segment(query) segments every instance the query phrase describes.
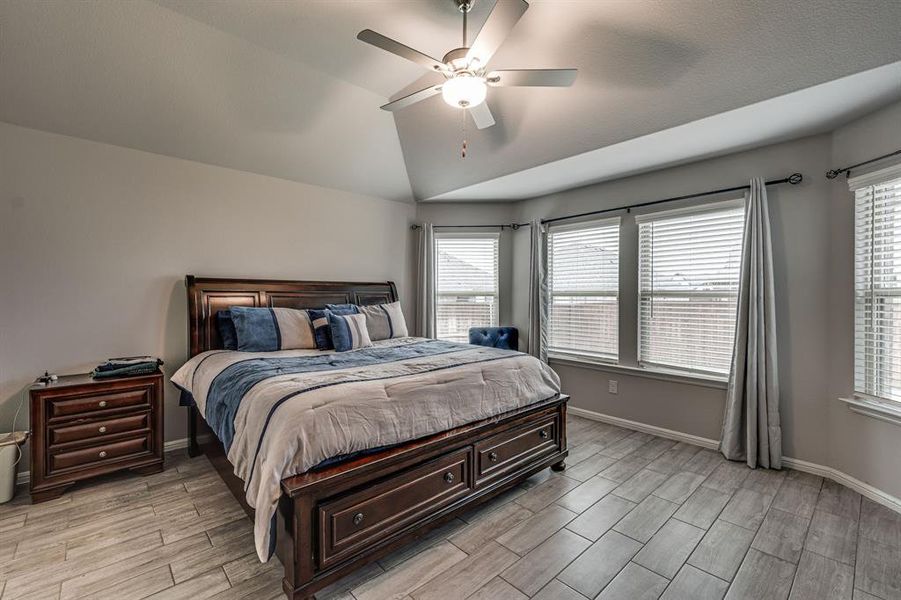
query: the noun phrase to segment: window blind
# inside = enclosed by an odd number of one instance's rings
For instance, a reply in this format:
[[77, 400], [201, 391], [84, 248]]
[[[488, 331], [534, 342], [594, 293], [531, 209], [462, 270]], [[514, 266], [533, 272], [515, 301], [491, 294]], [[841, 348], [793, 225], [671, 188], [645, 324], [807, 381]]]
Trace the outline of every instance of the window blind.
[[436, 319], [437, 335], [439, 339], [463, 342], [468, 341], [468, 329], [475, 326], [496, 326], [498, 321], [498, 235], [458, 234], [436, 236]]
[[549, 295], [548, 352], [552, 355], [572, 355], [605, 360], [617, 360], [618, 353], [619, 219], [614, 219], [573, 225], [550, 227], [548, 234], [548, 281]]
[[671, 211], [636, 217], [639, 227], [639, 361], [642, 366], [655, 366], [724, 376], [729, 373], [733, 348], [743, 231], [744, 209], [741, 200], [699, 209]]
[[855, 193], [855, 392], [885, 400], [901, 401], [901, 177], [895, 172], [895, 178], [856, 188]]

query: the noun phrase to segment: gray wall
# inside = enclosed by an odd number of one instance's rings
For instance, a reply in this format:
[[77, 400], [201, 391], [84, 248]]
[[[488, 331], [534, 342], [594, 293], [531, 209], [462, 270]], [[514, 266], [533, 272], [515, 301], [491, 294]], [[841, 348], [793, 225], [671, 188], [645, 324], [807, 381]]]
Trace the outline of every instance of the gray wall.
[[[564, 192], [516, 203], [513, 218], [521, 222], [736, 185], [751, 177], [782, 178], [797, 170], [805, 174], [801, 185], [769, 187], [774, 243], [784, 455], [840, 470], [900, 498], [901, 480], [896, 463], [901, 453], [901, 431], [897, 426], [850, 412], [837, 398], [851, 393], [853, 358], [853, 237], [852, 198], [844, 179], [828, 181], [824, 171], [897, 149], [901, 134], [901, 104], [896, 104], [829, 133]], [[720, 438], [725, 387], [649, 378], [613, 368], [578, 366], [552, 361], [574, 406], [707, 438]], [[625, 215], [621, 235], [621, 276], [620, 350], [624, 365], [634, 365], [637, 347], [637, 233], [633, 217]], [[508, 234], [513, 272], [509, 287], [512, 321], [527, 338], [528, 230]], [[440, 214], [449, 222], [492, 222], [499, 208], [471, 204], [440, 208], [420, 203], [417, 216]], [[613, 395], [607, 391], [610, 378], [619, 382], [619, 394]]]
[[[151, 354], [163, 357], [168, 375], [184, 362], [187, 352], [185, 274], [240, 277], [357, 280], [395, 280], [406, 308], [412, 308], [410, 245], [414, 206], [27, 129], [0, 123], [0, 346], [0, 432], [9, 430], [21, 392], [45, 369], [61, 374], [87, 371], [109, 356]], [[166, 385], [166, 440], [184, 438], [184, 411], [178, 409], [174, 387]], [[27, 426], [27, 404], [18, 427]]]
[[[825, 429], [825, 414], [820, 403], [826, 390], [819, 371], [828, 360], [826, 345], [828, 269], [828, 185], [821, 175], [831, 160], [829, 135], [822, 135], [551, 195], [521, 203], [521, 218], [550, 217], [736, 185], [758, 174], [768, 179], [784, 177], [795, 170], [804, 173], [808, 179], [798, 186], [769, 187], [775, 246], [781, 380], [784, 401], [782, 413], [786, 454], [821, 463], [827, 460], [825, 442], [820, 434]], [[725, 389], [613, 374], [593, 369], [558, 367], [574, 406], [709, 438], [719, 439]], [[631, 215], [623, 215], [621, 242], [621, 306], [620, 349], [624, 364], [637, 364], [637, 228]], [[527, 306], [520, 306], [528, 285], [527, 266], [517, 259], [526, 254], [527, 241], [516, 240], [526, 247], [517, 250], [513, 290], [516, 321], [522, 327]], [[620, 382], [617, 396], [607, 393], [607, 380], [612, 378]], [[729, 193], [721, 197], [706, 198], [705, 202], [741, 197]]]
[[[821, 373], [828, 384], [824, 405], [828, 418], [827, 441], [830, 465], [901, 498], [901, 469], [898, 464], [901, 453], [901, 427], [852, 412], [843, 403], [835, 401], [837, 397], [850, 395], [853, 384], [853, 195], [849, 192], [846, 179], [842, 176], [830, 183], [831, 221], [829, 263], [832, 282], [829, 290], [830, 320], [828, 343], [830, 360], [828, 369]], [[835, 130], [832, 142], [832, 166], [841, 167], [867, 160], [879, 155], [895, 151], [901, 147], [901, 102]], [[898, 163], [896, 158], [870, 166], [871, 170]], [[854, 172], [858, 174], [866, 172], [865, 168]]]

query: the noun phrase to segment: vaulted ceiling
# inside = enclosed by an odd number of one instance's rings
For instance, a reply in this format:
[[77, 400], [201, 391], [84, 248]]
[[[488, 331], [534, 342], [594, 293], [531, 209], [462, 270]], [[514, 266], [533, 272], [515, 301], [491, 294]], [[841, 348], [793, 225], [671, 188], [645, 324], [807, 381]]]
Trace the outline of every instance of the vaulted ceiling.
[[[578, 67], [580, 76], [570, 89], [513, 88], [491, 89], [488, 101], [499, 124], [479, 132], [467, 121], [468, 158], [460, 159], [463, 119], [436, 97], [392, 115], [377, 108], [389, 97], [433, 83], [438, 76], [354, 39], [357, 32], [368, 27], [436, 57], [461, 44], [461, 17], [451, 0], [316, 1], [312, 0], [101, 0], [94, 2], [0, 0], [0, 120], [133, 148], [392, 199], [512, 199], [734, 149], [735, 144], [679, 144], [709, 130], [713, 116], [727, 133], [738, 117], [747, 129], [748, 114], [736, 109], [771, 102], [755, 121], [766, 135], [749, 136], [761, 142], [801, 131], [786, 119], [768, 119], [790, 105], [798, 113], [800, 90], [901, 61], [901, 3], [896, 0], [842, 0], [713, 2], [703, 0], [535, 0], [491, 62], [493, 68]], [[804, 133], [901, 98], [901, 79], [897, 68], [872, 72], [863, 84], [808, 89], [803, 101], [821, 107], [822, 117], [808, 114]], [[477, 31], [495, 0], [477, 0], [470, 30]], [[551, 167], [582, 154], [580, 170]], [[667, 152], [660, 154], [661, 132], [672, 132]]]

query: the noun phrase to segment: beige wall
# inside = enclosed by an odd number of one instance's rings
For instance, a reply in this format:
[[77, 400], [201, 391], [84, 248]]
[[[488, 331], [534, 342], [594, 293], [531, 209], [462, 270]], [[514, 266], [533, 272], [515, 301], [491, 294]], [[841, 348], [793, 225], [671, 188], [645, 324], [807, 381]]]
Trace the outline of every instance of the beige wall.
[[[46, 369], [60, 374], [86, 371], [110, 356], [151, 354], [163, 357], [168, 374], [181, 365], [187, 354], [185, 275], [354, 280], [395, 280], [411, 319], [412, 298], [409, 227], [416, 209], [411, 205], [288, 181], [8, 125], [0, 123], [0, 410], [0, 431], [9, 430], [17, 401], [26, 386]], [[178, 410], [175, 390], [167, 384], [166, 440], [180, 439], [185, 436], [183, 410]], [[27, 405], [20, 426], [27, 421]]]
[[[901, 452], [901, 428], [851, 412], [836, 398], [851, 392], [853, 348], [853, 235], [852, 200], [844, 178], [829, 182], [823, 175], [829, 168], [850, 164], [898, 149], [901, 132], [901, 104], [897, 104], [828, 133], [516, 203], [513, 219], [521, 222], [609, 207], [735, 185], [757, 174], [771, 180], [800, 170], [806, 178], [802, 185], [769, 187], [774, 243], [784, 454], [791, 457], [834, 468], [901, 498], [901, 477], [896, 464]], [[656, 379], [609, 369], [575, 366], [552, 361], [574, 406], [703, 437], [720, 438], [725, 388]], [[634, 365], [637, 352], [637, 234], [633, 217], [624, 215], [621, 236], [621, 277], [620, 351], [625, 365]], [[528, 230], [508, 234], [513, 272], [506, 289], [502, 281], [501, 293], [510, 294], [512, 321], [527, 339]], [[460, 205], [468, 223], [489, 222], [497, 216], [496, 206]], [[434, 214], [431, 205], [420, 204], [417, 216]], [[607, 392], [610, 378], [619, 382], [619, 394]], [[460, 222], [449, 207], [445, 209], [448, 223]]]

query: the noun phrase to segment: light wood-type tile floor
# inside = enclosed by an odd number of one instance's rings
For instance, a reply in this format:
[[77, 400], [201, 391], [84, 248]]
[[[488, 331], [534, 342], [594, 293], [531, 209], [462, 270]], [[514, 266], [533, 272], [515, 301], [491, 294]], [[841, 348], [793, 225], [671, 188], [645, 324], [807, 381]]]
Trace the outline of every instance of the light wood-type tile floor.
[[[469, 598], [483, 600], [686, 599], [901, 600], [901, 516], [832, 481], [796, 471], [754, 471], [705, 449], [571, 416], [569, 423], [570, 455], [565, 473], [541, 472], [513, 490], [433, 532], [429, 536], [348, 577], [317, 595], [320, 600], [449, 600]], [[276, 560], [261, 565], [253, 552], [251, 524], [205, 458], [189, 459], [181, 452], [168, 456], [166, 472], [146, 477], [125, 475], [81, 486], [58, 500], [32, 506], [22, 489], [13, 501], [0, 507], [0, 599], [51, 599], [280, 599], [281, 566]]]

